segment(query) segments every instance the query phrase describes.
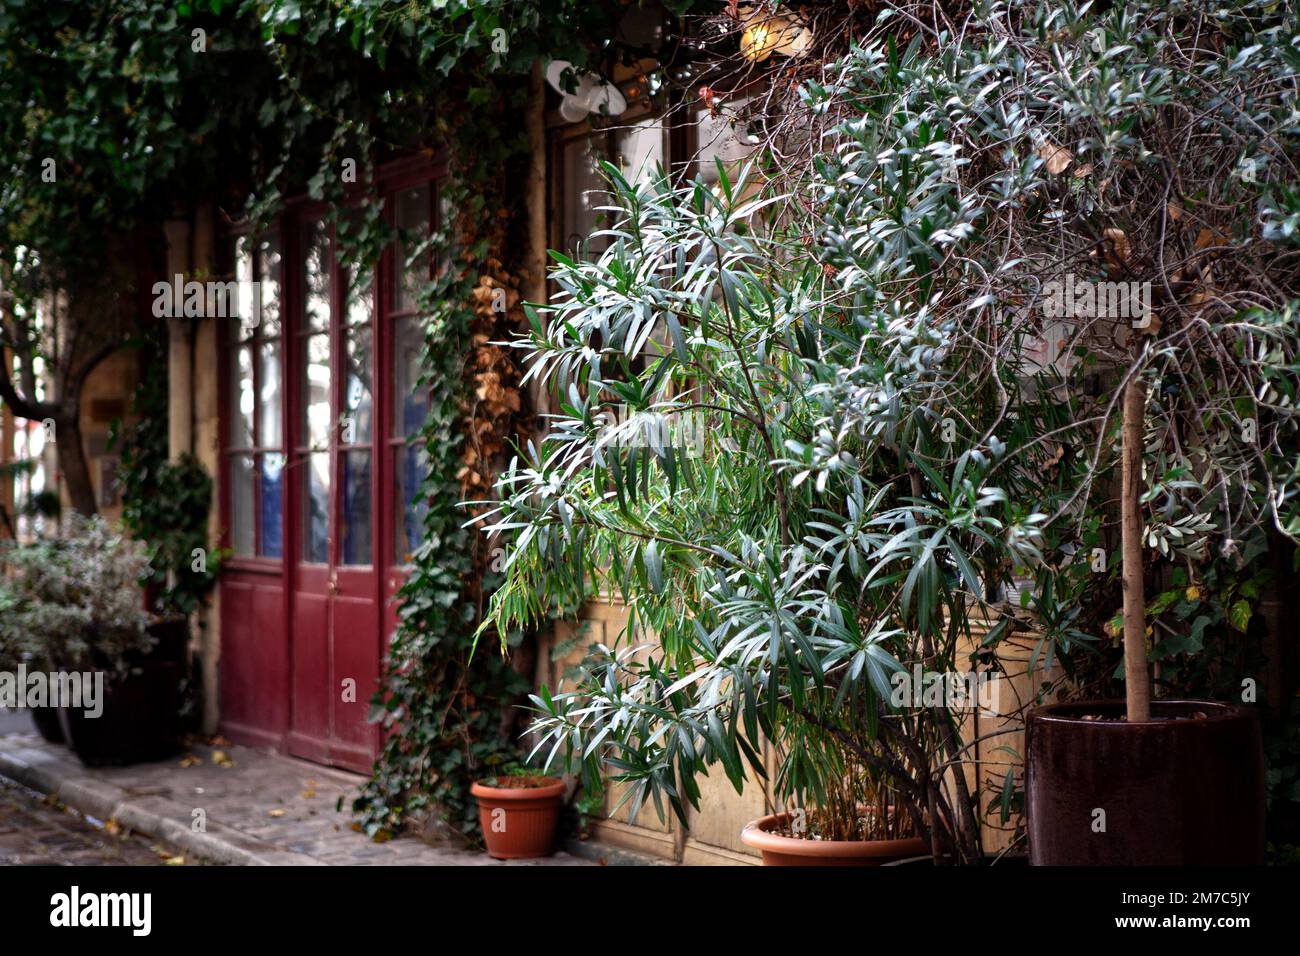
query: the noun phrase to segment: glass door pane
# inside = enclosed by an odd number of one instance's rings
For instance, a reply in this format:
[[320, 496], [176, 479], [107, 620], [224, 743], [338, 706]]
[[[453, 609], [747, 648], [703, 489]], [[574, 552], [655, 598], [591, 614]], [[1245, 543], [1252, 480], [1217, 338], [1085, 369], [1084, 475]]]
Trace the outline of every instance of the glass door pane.
[[299, 283], [301, 307], [297, 336], [299, 410], [295, 437], [300, 505], [300, 560], [305, 563], [328, 564], [330, 560], [333, 431], [334, 423], [334, 377], [332, 373], [332, 257], [329, 228], [324, 222], [314, 220], [303, 223], [301, 230], [302, 263]]

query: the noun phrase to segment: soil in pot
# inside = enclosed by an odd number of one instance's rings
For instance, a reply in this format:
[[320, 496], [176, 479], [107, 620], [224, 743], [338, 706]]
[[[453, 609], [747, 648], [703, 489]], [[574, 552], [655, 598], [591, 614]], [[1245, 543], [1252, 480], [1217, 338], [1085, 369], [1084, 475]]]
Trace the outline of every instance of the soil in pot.
[[149, 630], [158, 641], [148, 654], [128, 654], [126, 672], [104, 666], [95, 666], [104, 673], [102, 710], [98, 717], [89, 717], [84, 709], [60, 708], [59, 716], [64, 736], [81, 761], [88, 766], [116, 765], [165, 759], [181, 750], [182, 730], [180, 717], [182, 688], [186, 673], [188, 628], [184, 619], [168, 619], [154, 623]]
[[478, 802], [480, 819], [488, 854], [495, 859], [526, 859], [547, 856], [553, 849], [565, 787], [561, 780], [545, 776], [529, 777], [502, 776], [473, 783], [471, 793]]
[[780, 813], [763, 817], [748, 824], [742, 832], [741, 839], [746, 845], [759, 849], [765, 866], [877, 866], [926, 854], [928, 846], [921, 837], [880, 840], [823, 840], [783, 835], [780, 831], [790, 829], [792, 814]]
[[1033, 865], [1207, 865], [1220, 866], [1260, 864], [1264, 854], [1264, 784], [1261, 733], [1256, 713], [1244, 707], [1205, 701], [1152, 700], [1150, 721], [1127, 723], [1123, 701], [1100, 701], [1050, 705], [1031, 712], [1027, 722], [1026, 789], [1030, 860]]

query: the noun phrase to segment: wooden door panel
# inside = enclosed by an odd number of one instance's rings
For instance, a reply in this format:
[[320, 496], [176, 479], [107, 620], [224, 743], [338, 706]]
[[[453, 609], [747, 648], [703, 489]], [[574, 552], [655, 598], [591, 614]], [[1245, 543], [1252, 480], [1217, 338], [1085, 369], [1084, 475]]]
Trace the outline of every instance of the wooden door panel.
[[[307, 738], [313, 754], [299, 753], [303, 756], [315, 756], [328, 740], [330, 733], [329, 695], [330, 687], [330, 660], [328, 603], [325, 595], [302, 587], [301, 583], [293, 599], [292, 726], [295, 738]], [[308, 744], [295, 740], [291, 752], [299, 752]], [[300, 581], [311, 576], [302, 573]]]
[[[333, 600], [334, 636], [334, 670], [331, 700], [333, 711], [333, 738], [339, 742], [369, 749], [375, 745], [377, 737], [374, 726], [367, 722], [370, 700], [376, 688], [378, 679], [378, 619], [373, 593], [353, 597], [347, 593], [347, 584], [341, 584], [342, 590]], [[345, 701], [344, 680], [354, 680], [353, 691]]]
[[288, 671], [287, 648], [282, 638], [284, 614], [283, 591], [278, 577], [227, 569], [223, 576], [220, 676], [223, 730], [231, 736], [256, 745], [277, 744], [288, 725], [288, 701], [286, 697], [284, 679]]

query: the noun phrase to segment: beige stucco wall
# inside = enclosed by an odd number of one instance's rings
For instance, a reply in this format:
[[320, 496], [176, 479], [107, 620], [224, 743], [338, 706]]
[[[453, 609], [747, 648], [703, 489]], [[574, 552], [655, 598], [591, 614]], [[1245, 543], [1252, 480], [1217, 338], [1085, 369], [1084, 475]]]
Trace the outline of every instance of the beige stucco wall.
[[[187, 452], [194, 454], [213, 479], [214, 494], [208, 522], [208, 555], [215, 554], [220, 542], [219, 507], [220, 498], [218, 372], [219, 367], [217, 322], [211, 318], [192, 321], [169, 319], [168, 324], [169, 423], [169, 454], [173, 460]], [[178, 273], [188, 278], [209, 277], [215, 268], [215, 230], [211, 207], [202, 207], [192, 221], [176, 220], [165, 223], [167, 246], [167, 276], [156, 277], [158, 282]], [[215, 733], [219, 717], [220, 588], [213, 590], [208, 607], [194, 621], [194, 637], [200, 657], [203, 682], [203, 731]]]
[[[79, 417], [83, 445], [100, 515], [113, 524], [120, 520], [122, 510], [120, 491], [114, 488], [114, 469], [120, 450], [108, 448], [109, 429], [115, 419], [129, 423], [133, 421], [131, 401], [139, 380], [137, 356], [134, 351], [121, 350], [109, 356], [89, 375], [83, 387]], [[61, 486], [65, 514], [70, 506], [65, 489]]]

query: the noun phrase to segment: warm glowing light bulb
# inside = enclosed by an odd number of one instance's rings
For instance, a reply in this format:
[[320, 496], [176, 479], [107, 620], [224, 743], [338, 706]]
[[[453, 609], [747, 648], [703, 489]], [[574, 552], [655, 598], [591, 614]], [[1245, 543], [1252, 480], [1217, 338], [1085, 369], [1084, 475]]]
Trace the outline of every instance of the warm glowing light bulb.
[[746, 28], [742, 34], [740, 45], [742, 55], [751, 60], [757, 62], [764, 60], [770, 56], [775, 46], [771, 20], [765, 20], [753, 24]]

